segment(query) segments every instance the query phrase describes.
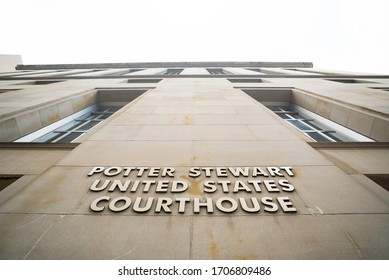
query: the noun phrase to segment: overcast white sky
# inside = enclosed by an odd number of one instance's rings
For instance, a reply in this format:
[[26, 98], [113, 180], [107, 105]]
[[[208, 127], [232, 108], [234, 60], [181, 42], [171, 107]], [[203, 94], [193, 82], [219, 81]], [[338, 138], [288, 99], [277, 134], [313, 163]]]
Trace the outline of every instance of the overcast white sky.
[[225, 0], [67, 0], [0, 0], [0, 54], [21, 54], [24, 64], [119, 62], [197, 61], [302, 61], [313, 62], [315, 68], [389, 74], [389, 0], [371, 0], [367, 1], [351, 0], [239, 0], [233, 1]]

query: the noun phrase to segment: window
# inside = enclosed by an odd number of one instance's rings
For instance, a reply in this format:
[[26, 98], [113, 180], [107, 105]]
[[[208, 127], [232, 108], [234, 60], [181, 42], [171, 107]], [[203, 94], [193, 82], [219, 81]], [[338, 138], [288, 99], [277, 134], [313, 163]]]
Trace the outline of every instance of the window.
[[294, 105], [288, 106], [269, 106], [268, 108], [290, 124], [316, 142], [344, 142], [367, 141], [372, 141], [372, 140], [324, 118], [298, 106]]
[[360, 80], [350, 79], [326, 79], [326, 80], [335, 82], [346, 83], [373, 83], [375, 82], [367, 81]]
[[3, 93], [11, 91], [16, 91], [21, 89], [0, 89], [0, 93]]
[[19, 139], [14, 142], [18, 142], [56, 143], [70, 143], [78, 138], [107, 118], [123, 106], [110, 106], [94, 105], [55, 123]]
[[[290, 88], [282, 87], [279, 88], [275, 87], [268, 88], [264, 87], [257, 87], [247, 88], [237, 87], [241, 90], [254, 99], [270, 109], [289, 124], [293, 126], [300, 131], [313, 140], [319, 142], [373, 142], [373, 140], [358, 133], [350, 129], [302, 107], [298, 106], [299, 104], [293, 103], [296, 99], [294, 96], [294, 89]], [[301, 94], [302, 92], [296, 90], [297, 92]]]
[[266, 87], [233, 87], [241, 90], [254, 99], [259, 102], [266, 106], [285, 106], [290, 104], [292, 93], [292, 88]]
[[138, 68], [132, 68], [134, 69], [129, 69], [127, 73], [132, 73], [144, 70], [146, 70], [141, 68], [136, 69]]
[[36, 80], [38, 81], [33, 81], [21, 83], [17, 83], [16, 85], [43, 85], [55, 83], [61, 82], [64, 80]]
[[59, 82], [63, 82], [60, 80], [37, 80], [39, 81], [35, 81], [34, 84], [37, 85], [43, 85], [55, 83]]
[[371, 89], [381, 90], [385, 91], [389, 91], [389, 87], [381, 87], [383, 88], [377, 87], [371, 87]]
[[229, 79], [227, 80], [233, 83], [262, 83], [262, 80], [260, 79], [246, 78], [243, 78], [239, 79]]
[[21, 178], [21, 176], [13, 175], [0, 175], [0, 191], [1, 191], [13, 183], [20, 178]]
[[282, 118], [309, 137], [316, 141], [321, 142], [342, 142], [342, 140], [335, 136], [335, 131], [330, 130], [319, 124], [312, 119], [305, 118], [298, 114], [298, 112], [289, 108], [275, 107], [269, 107], [272, 111]]
[[166, 75], [178, 75], [184, 70], [182, 69], [167, 69], [165, 73], [163, 74]]
[[206, 69], [210, 74], [215, 75], [219, 75], [226, 74], [222, 68], [208, 68]]
[[163, 79], [156, 79], [140, 78], [136, 78], [132, 79], [128, 79], [128, 83], [157, 83], [161, 81]]
[[50, 124], [20, 138], [15, 140], [14, 142], [27, 142], [50, 143], [70, 143], [76, 140], [83, 135], [116, 112], [118, 110], [137, 98], [151, 88], [99, 88], [96, 92], [88, 93], [87, 96], [96, 99], [97, 103], [72, 114], [60, 120]]

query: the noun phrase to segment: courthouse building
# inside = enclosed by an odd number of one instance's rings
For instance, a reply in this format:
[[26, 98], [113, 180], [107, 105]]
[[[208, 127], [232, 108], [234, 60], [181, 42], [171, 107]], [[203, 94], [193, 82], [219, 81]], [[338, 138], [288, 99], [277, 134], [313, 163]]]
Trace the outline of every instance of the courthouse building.
[[177, 63], [118, 63], [96, 64], [28, 65], [19, 64], [14, 71], [0, 72], [0, 259], [389, 259], [389, 75], [360, 74], [316, 69], [307, 62], [181, 62]]

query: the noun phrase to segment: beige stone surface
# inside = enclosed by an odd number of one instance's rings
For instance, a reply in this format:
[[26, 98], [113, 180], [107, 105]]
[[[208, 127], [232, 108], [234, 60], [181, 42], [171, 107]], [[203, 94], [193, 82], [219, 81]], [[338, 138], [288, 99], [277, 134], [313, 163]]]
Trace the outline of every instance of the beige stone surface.
[[347, 126], [352, 129], [362, 134], [367, 136], [370, 135], [372, 128], [374, 120], [374, 117], [361, 113], [357, 111], [351, 111], [350, 114]]
[[371, 106], [370, 108], [374, 110], [375, 111], [376, 111], [386, 114], [386, 115], [389, 114], [389, 106], [381, 106], [379, 105], [385, 104], [384, 102], [380, 104], [378, 104], [378, 106]]
[[192, 106], [165, 106], [161, 107], [157, 107], [155, 111], [153, 112], [156, 114], [171, 114], [175, 113], [182, 114], [230, 114], [235, 113], [233, 106], [200, 106], [196, 107]]
[[268, 140], [280, 141], [291, 140], [299, 140], [303, 139], [309, 141], [309, 138], [304, 137], [304, 135], [297, 130], [293, 131], [294, 128], [291, 127], [290, 129], [282, 125], [249, 125], [249, 129], [256, 135], [257, 140], [263, 140], [261, 141]]
[[79, 96], [72, 99], [73, 111], [74, 112], [76, 112], [81, 110], [87, 107], [86, 101], [84, 97], [85, 96]]
[[[192, 258], [197, 259], [319, 259], [385, 259], [389, 258], [388, 245], [378, 236], [386, 236], [389, 232], [388, 221], [389, 215], [361, 215], [311, 216], [299, 215], [297, 216], [258, 217], [253, 216], [217, 217], [197, 217], [193, 222]], [[369, 238], [369, 234], [372, 230], [378, 239]], [[372, 216], [371, 222], [363, 223]]]
[[388, 205], [389, 205], [389, 196], [387, 190], [366, 176], [362, 174], [354, 174], [349, 176], [351, 177], [360, 184], [362, 185], [378, 198], [380, 200]]
[[73, 104], [72, 100], [68, 100], [57, 104], [58, 108], [58, 110], [61, 118], [64, 118], [76, 112], [74, 112]]
[[[389, 213], [389, 205], [383, 201], [373, 193], [350, 177], [336, 166], [318, 166], [306, 167], [301, 166], [293, 168], [297, 175], [290, 180], [298, 190], [300, 196], [307, 206], [313, 212], [317, 212], [326, 214], [351, 213]], [[388, 192], [385, 196], [389, 196]]]
[[94, 180], [86, 175], [92, 169], [88, 167], [52, 167], [44, 172], [38, 177], [25, 187], [16, 195], [9, 198], [0, 205], [0, 212], [25, 213], [54, 213], [58, 214], [65, 213], [73, 213], [77, 208], [84, 195], [88, 192], [88, 188]]
[[389, 151], [386, 149], [348, 149], [344, 150], [336, 149], [320, 149], [320, 153], [321, 153], [344, 171], [349, 174], [389, 174]]
[[31, 183], [38, 175], [33, 175], [13, 174], [9, 174], [7, 175], [19, 177], [20, 175], [19, 179], [18, 179], [11, 184], [7, 186], [3, 189], [0, 192], [0, 205], [4, 202], [8, 200], [17, 195], [21, 191], [22, 191], [24, 187]]
[[[251, 105], [247, 106], [233, 106], [234, 111], [238, 114], [263, 114], [263, 110], [267, 110], [264, 106], [259, 104], [255, 104], [256, 101], [252, 101], [254, 102]], [[251, 116], [254, 117], [256, 116]]]
[[81, 215], [0, 215], [0, 221], [10, 226], [1, 229], [2, 235], [2, 241], [0, 247], [0, 259], [60, 259], [64, 260], [71, 259], [184, 259], [189, 259], [190, 234], [189, 217], [172, 217], [166, 216], [144, 217], [140, 216], [136, 217], [122, 217]]
[[[121, 79], [80, 79], [45, 85], [35, 85], [29, 80], [18, 81], [13, 87], [22, 87], [18, 92], [0, 94], [1, 136], [8, 141], [38, 127], [38, 123], [48, 124], [95, 103], [98, 89], [120, 88], [153, 87], [81, 138], [79, 146], [72, 151], [60, 150], [0, 149], [0, 174], [25, 175], [0, 192], [0, 259], [272, 259], [389, 259], [389, 193], [362, 174], [389, 174], [389, 155], [387, 149], [315, 149], [306, 143], [309, 139], [290, 126], [264, 106], [235, 87], [293, 88], [292, 100], [298, 105], [383, 141], [388, 138], [386, 119], [388, 99], [386, 91], [366, 89], [374, 84], [344, 84], [316, 78], [265, 78], [263, 83], [232, 83], [224, 78], [167, 78], [158, 83], [128, 83], [128, 79], [138, 75], [163, 73], [167, 68], [156, 68], [132, 73]], [[232, 182], [252, 180], [252, 176], [239, 178], [210, 176], [188, 177], [188, 169], [193, 166], [213, 168], [218, 167], [250, 167], [291, 166], [295, 177], [255, 177], [262, 183], [260, 192], [246, 191], [233, 192], [231, 185], [227, 191], [223, 191], [220, 184], [214, 193], [205, 192], [204, 182], [228, 180]], [[213, 213], [207, 213], [203, 207], [199, 214], [193, 213], [193, 199], [213, 199], [213, 203], [224, 196], [234, 199], [288, 196], [296, 209], [297, 213], [285, 213], [280, 209], [275, 213], [266, 212], [262, 203], [259, 213], [247, 213], [239, 207], [235, 212], [227, 214], [215, 208]], [[154, 184], [147, 193], [141, 187], [134, 191], [91, 191], [90, 186], [97, 180], [166, 180], [170, 185], [175, 179], [189, 184], [188, 191], [180, 193], [157, 191]], [[151, 211], [141, 214], [130, 209], [117, 213], [106, 208], [98, 214], [90, 209], [92, 201], [101, 196], [110, 196], [110, 201], [121, 196], [130, 197], [133, 204], [136, 197], [154, 198]], [[105, 177], [100, 174], [87, 177], [94, 166], [171, 167], [176, 169], [174, 178], [140, 176], [136, 175]], [[171, 213], [154, 211], [157, 198], [179, 199], [185, 197], [192, 199], [187, 205], [185, 213], [179, 215], [177, 202], [170, 206]], [[264, 185], [266, 180], [287, 179], [294, 187], [294, 191], [269, 192]], [[186, 68], [184, 74], [207, 74], [205, 68]], [[259, 74], [248, 70], [230, 68], [231, 73]], [[267, 70], [282, 73], [306, 74], [307, 73], [270, 68]], [[106, 69], [105, 73], [117, 74], [124, 69]], [[20, 115], [20, 110], [28, 108], [36, 113]], [[387, 79], [381, 79], [382, 86], [386, 86]], [[7, 123], [4, 117], [13, 117]]]
[[96, 95], [94, 89], [97, 87], [105, 87], [125, 81], [125, 79], [113, 79], [91, 80], [84, 79], [86, 80], [69, 80], [57, 83], [42, 85], [35, 85], [29, 80], [20, 80], [16, 83], [18, 88], [23, 88], [15, 92], [3, 93], [0, 96], [0, 103], [2, 108], [7, 108], [8, 116], [11, 112], [22, 109], [40, 109], [39, 107], [43, 105], [54, 104], [66, 99], [73, 99], [73, 110], [77, 110], [85, 108], [87, 106], [96, 102], [94, 98]]
[[120, 125], [118, 126], [127, 125], [146, 125], [153, 124], [151, 125], [164, 124], [181, 124], [183, 123], [178, 123], [178, 118], [181, 116], [186, 116], [184, 115], [174, 115], [176, 114], [168, 115], [158, 116], [150, 114], [130, 114], [128, 110], [124, 113], [118, 115], [110, 121], [110, 125]]
[[20, 135], [25, 135], [34, 131], [41, 128], [42, 126], [41, 119], [40, 115], [38, 111], [34, 111], [36, 112], [31, 112], [18, 117], [16, 119], [17, 124]]
[[10, 113], [15, 112], [17, 112], [24, 108], [22, 107], [2, 107], [2, 105], [0, 105], [0, 118], [4, 117]]
[[370, 137], [378, 141], [383, 142], [389, 142], [389, 120], [384, 120], [376, 118], [375, 117], [374, 121], [371, 133], [370, 132]]
[[316, 112], [318, 99], [316, 97], [308, 95], [306, 95], [304, 99], [304, 107], [309, 110], [313, 112]]
[[45, 108], [40, 110], [39, 112], [41, 120], [42, 125], [45, 126], [49, 125], [61, 119], [59, 114], [58, 107], [56, 106], [50, 106], [52, 107]]
[[87, 141], [77, 148], [70, 154], [60, 161], [58, 165], [83, 166], [97, 166], [101, 165], [110, 166], [165, 166], [178, 166], [185, 163], [190, 162], [193, 157], [193, 145], [192, 141]]
[[348, 121], [350, 113], [350, 109], [344, 107], [333, 103], [330, 118], [330, 119], [342, 125], [347, 126]]
[[0, 228], [0, 259], [5, 260], [12, 260], [14, 259], [19, 260], [28, 258], [34, 246], [40, 239], [59, 217], [55, 215], [37, 214], [6, 214], [0, 213], [0, 224], [2, 225]]
[[16, 120], [14, 119], [9, 119], [2, 122], [0, 122], [0, 132], [1, 130], [0, 140], [1, 142], [5, 142], [12, 141], [18, 138], [19, 138], [20, 135], [18, 130]]
[[[368, 88], [370, 87], [377, 86], [375, 84], [363, 83], [350, 84], [330, 81], [323, 79], [303, 78], [297, 79], [285, 78], [281, 79], [268, 79], [273, 83], [277, 84], [280, 86], [287, 86], [295, 88], [293, 97], [293, 101], [299, 105], [303, 104], [301, 99], [307, 100], [303, 97], [294, 93], [300, 90], [312, 94], [322, 99], [328, 99], [331, 103], [346, 104], [349, 106], [357, 108], [367, 108], [370, 110], [386, 114], [388, 113], [387, 109], [388, 107], [382, 104], [387, 104], [388, 100], [386, 92]], [[379, 82], [381, 87], [388, 81], [375, 79], [363, 79], [367, 81]], [[313, 100], [312, 101], [314, 106], [309, 108], [314, 111], [312, 107], [316, 107]]]
[[18, 174], [22, 175], [27, 174], [38, 174], [42, 172], [48, 168], [53, 165], [66, 155], [70, 151], [62, 150], [34, 150], [12, 149], [7, 150], [3, 148], [0, 152], [0, 174]]
[[131, 106], [125, 111], [129, 114], [151, 114], [155, 112], [156, 107], [152, 106], [148, 107], [149, 106]]
[[103, 127], [95, 133], [93, 133], [90, 137], [86, 138], [89, 140], [110, 141], [117, 141], [134, 140], [136, 136], [142, 128], [141, 126], [106, 126], [104, 127]]
[[303, 93], [297, 90], [292, 90], [291, 99], [291, 103], [295, 104], [301, 107], [304, 107], [304, 101], [306, 94]]
[[195, 101], [194, 104], [196, 106], [250, 106], [252, 105], [252, 101], [250, 100], [210, 100], [205, 101]]
[[267, 124], [271, 125], [275, 124], [279, 124], [283, 121], [277, 117], [274, 113], [270, 112], [263, 112], [265, 113], [256, 114], [254, 117], [252, 114], [244, 113], [239, 113], [237, 117], [237, 119], [241, 119], [245, 122], [244, 123], [257, 125], [256, 124], [262, 125]]
[[328, 119], [329, 119], [331, 114], [332, 108], [332, 103], [322, 100], [319, 99], [317, 102], [317, 104], [316, 113]]
[[273, 165], [333, 165], [327, 160], [308, 145], [299, 141], [290, 141], [286, 140], [284, 141], [225, 141], [221, 142], [207, 141], [196, 141], [194, 145], [195, 154], [193, 155], [196, 157], [195, 164], [207, 166], [209, 165], [214, 166], [220, 165], [235, 166], [253, 166], [262, 165], [266, 166]]
[[360, 259], [381, 260], [389, 260], [389, 245], [385, 236], [389, 236], [389, 215], [373, 215], [339, 215], [335, 216], [341, 228], [355, 249], [355, 251]]
[[227, 140], [255, 140], [254, 134], [249, 130], [247, 126], [239, 125], [180, 125], [171, 125], [155, 126], [149, 125], [151, 126], [144, 126], [134, 138], [137, 140], [156, 140], [154, 139], [163, 140], [181, 140], [185, 141], [192, 140], [220, 140], [218, 141]]
[[133, 114], [131, 109], [124, 114], [122, 114], [111, 120], [110, 125], [163, 125], [167, 124], [172, 125], [183, 125], [181, 124], [190, 125], [233, 125], [264, 124], [279, 124], [279, 121], [276, 116], [272, 116], [266, 113], [260, 113], [255, 116], [248, 114], [237, 114], [233, 113], [229, 114], [165, 114], [161, 115], [145, 114]]

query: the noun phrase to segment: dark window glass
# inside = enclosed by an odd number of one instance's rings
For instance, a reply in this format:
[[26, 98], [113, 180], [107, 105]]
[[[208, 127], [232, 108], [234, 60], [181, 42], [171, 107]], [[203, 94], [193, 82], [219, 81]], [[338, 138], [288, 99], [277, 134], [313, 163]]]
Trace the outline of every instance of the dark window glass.
[[89, 122], [83, 125], [76, 130], [88, 130], [90, 129], [99, 123], [98, 121], [92, 121], [90, 122]]
[[289, 115], [281, 113], [276, 114], [282, 118], [283, 119], [287, 119], [285, 120], [290, 119], [291, 119]]
[[99, 119], [105, 119], [109, 117], [112, 113], [106, 113], [101, 115], [100, 114]]
[[322, 133], [324, 134], [337, 142], [342, 142], [344, 141], [334, 135], [336, 133], [334, 132], [324, 132], [326, 133]]
[[55, 143], [69, 143], [71, 142], [83, 134], [83, 132], [71, 132], [71, 133], [62, 138]]
[[243, 79], [229, 79], [227, 80], [233, 83], [262, 83], [262, 80], [260, 79], [245, 78]]
[[207, 68], [206, 70], [211, 74], [216, 75], [225, 74], [224, 70], [220, 68]]
[[372, 180], [386, 190], [389, 191], [389, 175], [387, 174], [367, 174], [366, 176]]
[[4, 189], [13, 183], [21, 177], [22, 176], [17, 176], [13, 175], [9, 176], [8, 175], [4, 176], [5, 175], [0, 175], [0, 191]]
[[331, 141], [319, 133], [317, 132], [307, 132], [305, 133], [316, 141], [319, 142], [331, 142]]
[[132, 79], [128, 79], [127, 83], [157, 83], [161, 81], [163, 79], [155, 79], [139, 78], [136, 78]]
[[184, 70], [182, 69], [167, 69], [165, 73], [163, 74], [166, 75], [178, 75]]
[[65, 124], [51, 132], [36, 139], [32, 142], [38, 142], [42, 143], [46, 142], [61, 143], [69, 143], [98, 124], [100, 122], [112, 115], [115, 111], [121, 108], [121, 106], [100, 106], [89, 112], [79, 117], [75, 120], [70, 121], [70, 122]]

